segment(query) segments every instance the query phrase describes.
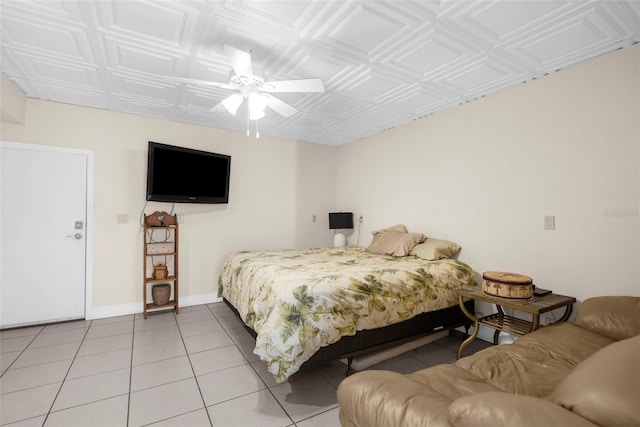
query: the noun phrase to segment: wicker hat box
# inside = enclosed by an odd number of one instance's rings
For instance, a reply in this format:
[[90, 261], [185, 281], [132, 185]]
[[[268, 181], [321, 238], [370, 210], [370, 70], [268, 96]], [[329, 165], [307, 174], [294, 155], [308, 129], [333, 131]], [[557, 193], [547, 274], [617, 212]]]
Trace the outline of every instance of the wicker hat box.
[[533, 297], [533, 278], [519, 274], [507, 272], [502, 272], [488, 271], [483, 273], [482, 291], [489, 295], [505, 298], [518, 299], [528, 299]]

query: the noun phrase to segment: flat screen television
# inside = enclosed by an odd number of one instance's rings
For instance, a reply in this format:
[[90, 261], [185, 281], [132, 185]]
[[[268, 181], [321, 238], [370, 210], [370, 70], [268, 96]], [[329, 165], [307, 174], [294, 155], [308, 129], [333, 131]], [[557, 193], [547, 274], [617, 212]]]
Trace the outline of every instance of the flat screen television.
[[227, 155], [170, 145], [149, 141], [148, 152], [147, 185], [146, 200], [151, 201], [186, 203], [223, 204], [229, 201], [229, 188], [231, 156]]

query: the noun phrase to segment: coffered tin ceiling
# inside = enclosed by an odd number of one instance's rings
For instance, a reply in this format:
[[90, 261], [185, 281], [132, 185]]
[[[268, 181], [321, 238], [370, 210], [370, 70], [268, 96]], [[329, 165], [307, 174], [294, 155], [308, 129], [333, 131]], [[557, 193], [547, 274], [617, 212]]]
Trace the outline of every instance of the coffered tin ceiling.
[[270, 110], [259, 122], [260, 134], [330, 145], [342, 145], [531, 80], [640, 41], [640, 1], [562, 1], [544, 0], [477, 1], [302, 1], [233, 1], [211, 0], [165, 1], [103, 0], [0, 1], [1, 71], [29, 97], [241, 131], [247, 131], [246, 113], [242, 107], [236, 115], [208, 111], [232, 92], [215, 87], [171, 82], [161, 76], [172, 76], [228, 83], [230, 66], [222, 46], [226, 44], [251, 52], [254, 65], [262, 69], [269, 81], [319, 77], [324, 81], [325, 93], [277, 94], [280, 99], [296, 107], [300, 112], [287, 119]]

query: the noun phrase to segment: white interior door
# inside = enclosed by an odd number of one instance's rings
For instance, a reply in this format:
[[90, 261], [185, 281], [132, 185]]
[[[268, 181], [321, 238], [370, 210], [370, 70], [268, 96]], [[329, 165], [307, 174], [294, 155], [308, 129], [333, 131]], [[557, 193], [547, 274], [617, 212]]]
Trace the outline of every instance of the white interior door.
[[86, 227], [87, 211], [87, 177], [88, 157], [86, 152], [27, 144], [3, 143], [0, 147], [0, 186], [1, 190], [0, 217], [0, 328], [73, 319], [85, 318]]

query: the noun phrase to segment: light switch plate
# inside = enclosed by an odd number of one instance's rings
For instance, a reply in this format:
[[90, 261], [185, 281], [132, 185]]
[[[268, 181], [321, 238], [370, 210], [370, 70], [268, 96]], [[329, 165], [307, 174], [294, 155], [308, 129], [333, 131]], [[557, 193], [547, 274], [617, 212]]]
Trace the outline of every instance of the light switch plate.
[[555, 216], [551, 215], [548, 215], [544, 217], [544, 229], [547, 230], [555, 230]]

